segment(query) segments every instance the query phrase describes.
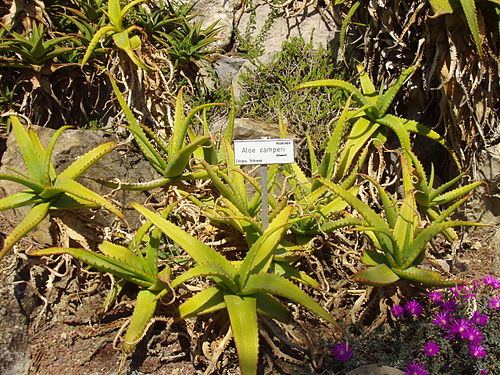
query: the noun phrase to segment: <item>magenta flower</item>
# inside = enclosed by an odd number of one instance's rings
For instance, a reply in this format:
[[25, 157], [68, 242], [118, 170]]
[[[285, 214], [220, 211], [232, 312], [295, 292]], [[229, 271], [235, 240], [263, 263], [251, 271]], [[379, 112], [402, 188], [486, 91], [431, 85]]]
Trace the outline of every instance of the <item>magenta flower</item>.
[[449, 329], [449, 333], [453, 335], [459, 335], [461, 338], [465, 333], [471, 326], [468, 320], [464, 319], [463, 317], [452, 322], [451, 323], [448, 328]]
[[418, 302], [416, 301], [409, 301], [405, 304], [404, 308], [408, 314], [413, 316], [417, 317], [422, 313], [423, 309], [422, 305]]
[[494, 288], [498, 288], [498, 283], [499, 285], [500, 280], [495, 279], [493, 276], [485, 276], [483, 279], [483, 283], [487, 285], [491, 286]]
[[331, 350], [332, 354], [334, 355], [336, 359], [342, 362], [346, 361], [352, 358], [353, 354], [352, 348], [350, 348], [347, 342], [343, 342], [335, 344]]
[[490, 308], [494, 309], [495, 310], [499, 310], [500, 308], [500, 296], [497, 297], [493, 297], [489, 299], [489, 304]]
[[486, 356], [487, 354], [483, 346], [478, 344], [473, 343], [469, 345], [469, 353], [475, 358], [482, 358]]
[[465, 298], [463, 299], [467, 300], [475, 296], [474, 289], [472, 285], [467, 285], [465, 286], [461, 286], [449, 288], [452, 293], [456, 299]]
[[486, 370], [480, 370], [480, 373], [482, 374], [486, 374], [489, 372]]
[[460, 334], [461, 338], [466, 339], [470, 342], [473, 343], [478, 343], [483, 340], [485, 338], [481, 331], [479, 331], [476, 327], [472, 326], [470, 327]]
[[428, 372], [423, 364], [416, 362], [410, 362], [405, 369], [405, 375], [428, 375]]
[[439, 292], [435, 291], [432, 291], [428, 293], [428, 298], [434, 303], [440, 303], [442, 300], [443, 299], [443, 295]]
[[433, 324], [441, 326], [447, 326], [450, 321], [451, 317], [451, 314], [447, 311], [443, 312], [439, 312], [435, 315], [435, 319], [433, 320], [432, 321]]
[[397, 318], [398, 318], [404, 315], [404, 308], [400, 305], [394, 305], [391, 309], [391, 311], [394, 317]]
[[453, 300], [449, 300], [442, 303], [442, 307], [445, 311], [449, 311], [450, 312], [455, 311], [456, 307], [457, 307], [457, 303]]
[[440, 349], [437, 343], [433, 341], [430, 341], [423, 346], [424, 351], [427, 356], [434, 356], [439, 353]]
[[486, 326], [489, 320], [489, 316], [485, 314], [481, 314], [481, 312], [479, 311], [475, 311], [470, 319], [470, 320], [472, 323], [482, 327]]

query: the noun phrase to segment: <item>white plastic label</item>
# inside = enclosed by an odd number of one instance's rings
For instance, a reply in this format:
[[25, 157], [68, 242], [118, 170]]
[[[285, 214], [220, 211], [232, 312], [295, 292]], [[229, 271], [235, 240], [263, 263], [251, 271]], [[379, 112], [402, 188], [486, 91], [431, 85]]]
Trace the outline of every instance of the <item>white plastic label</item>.
[[235, 164], [240, 165], [258, 164], [262, 165], [269, 164], [286, 164], [294, 162], [294, 139], [287, 139], [282, 138], [278, 139], [264, 139], [242, 140], [234, 140], [234, 148]]

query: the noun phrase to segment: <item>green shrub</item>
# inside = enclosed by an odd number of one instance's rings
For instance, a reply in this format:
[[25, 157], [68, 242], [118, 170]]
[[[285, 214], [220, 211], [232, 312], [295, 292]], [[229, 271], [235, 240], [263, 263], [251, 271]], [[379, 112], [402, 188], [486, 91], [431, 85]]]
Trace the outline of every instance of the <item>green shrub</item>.
[[292, 88], [306, 81], [329, 78], [346, 79], [348, 74], [344, 67], [336, 65], [334, 57], [330, 51], [322, 47], [315, 50], [311, 42], [306, 42], [301, 38], [296, 37], [284, 42], [282, 46], [282, 51], [278, 53], [270, 64], [265, 65], [256, 60], [254, 62], [255, 67], [242, 74], [240, 81], [244, 94], [241, 99], [241, 107], [237, 116], [256, 118], [270, 122], [278, 122], [278, 117], [280, 113], [289, 121], [289, 130], [302, 138], [307, 130], [313, 137], [313, 143], [323, 149], [322, 141], [326, 139], [325, 135], [329, 133], [329, 123], [343, 106], [346, 96], [342, 91], [335, 88], [323, 88], [318, 91], [304, 92], [291, 92]]

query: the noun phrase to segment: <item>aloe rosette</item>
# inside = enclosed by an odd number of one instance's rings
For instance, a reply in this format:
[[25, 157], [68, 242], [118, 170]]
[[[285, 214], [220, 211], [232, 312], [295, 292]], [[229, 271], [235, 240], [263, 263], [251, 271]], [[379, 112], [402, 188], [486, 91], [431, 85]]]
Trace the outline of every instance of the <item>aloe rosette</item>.
[[0, 174], [0, 180], [6, 180], [15, 182], [25, 186], [27, 190], [0, 199], [0, 211], [27, 206], [33, 206], [22, 220], [5, 239], [3, 247], [0, 251], [0, 261], [7, 252], [24, 236], [41, 222], [48, 214], [50, 209], [70, 209], [86, 207], [103, 207], [123, 219], [122, 212], [107, 200], [75, 180], [80, 176], [97, 161], [118, 146], [115, 142], [108, 142], [93, 149], [82, 156], [57, 175], [51, 159], [52, 153], [55, 145], [62, 132], [70, 127], [66, 126], [59, 128], [51, 139], [47, 148], [44, 147], [35, 131], [31, 129], [26, 130], [21, 124], [17, 117], [12, 116], [11, 121], [16, 142], [27, 169], [27, 174], [14, 170], [10, 173]]
[[453, 203], [428, 224], [424, 228], [417, 208], [411, 170], [411, 158], [408, 154], [401, 157], [403, 176], [403, 183], [404, 197], [402, 201], [398, 201], [383, 189], [373, 178], [366, 176], [376, 187], [379, 194], [383, 209], [382, 213], [378, 214], [365, 203], [348, 191], [326, 179], [318, 177], [319, 181], [330, 189], [356, 210], [363, 219], [362, 223], [355, 226], [356, 230], [363, 231], [370, 239], [375, 249], [364, 249], [361, 259], [366, 267], [352, 276], [354, 280], [373, 285], [384, 285], [391, 284], [402, 278], [432, 286], [450, 286], [463, 283], [459, 280], [445, 280], [439, 273], [419, 267], [424, 258], [427, 245], [437, 235], [447, 229], [458, 226], [473, 226], [482, 224], [465, 221], [448, 221], [447, 219], [467, 198], [463, 198]]
[[268, 229], [253, 243], [242, 262], [231, 262], [219, 253], [190, 235], [180, 228], [139, 204], [133, 203], [133, 207], [159, 228], [162, 232], [190, 255], [197, 264], [173, 280], [171, 286], [176, 287], [194, 278], [207, 276], [213, 280], [214, 285], [194, 295], [179, 306], [175, 314], [179, 320], [227, 309], [240, 364], [242, 375], [252, 375], [257, 373], [259, 344], [258, 314], [282, 321], [290, 320], [290, 312], [275, 296], [282, 297], [302, 305], [328, 322], [334, 322], [330, 314], [301, 289], [285, 277], [270, 272], [275, 250], [290, 223], [289, 218], [292, 210], [290, 206], [285, 207], [270, 224]]

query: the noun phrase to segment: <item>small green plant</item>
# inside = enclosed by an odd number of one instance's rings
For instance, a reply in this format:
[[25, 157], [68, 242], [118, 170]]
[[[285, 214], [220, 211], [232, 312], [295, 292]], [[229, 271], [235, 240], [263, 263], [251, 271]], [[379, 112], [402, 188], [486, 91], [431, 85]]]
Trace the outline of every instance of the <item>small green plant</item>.
[[240, 79], [243, 95], [241, 99], [242, 105], [238, 112], [238, 117], [249, 117], [277, 123], [280, 115], [287, 119], [289, 130], [301, 139], [308, 132], [313, 135], [313, 145], [319, 149], [323, 148], [330, 129], [329, 122], [342, 107], [346, 97], [342, 91], [326, 87], [314, 92], [296, 92], [291, 90], [296, 86], [305, 81], [319, 80], [325, 77], [343, 79], [347, 78], [347, 73], [342, 66], [336, 64], [330, 51], [322, 47], [314, 48], [312, 44], [305, 41], [301, 38], [294, 37], [283, 43], [281, 52], [276, 55], [270, 64], [262, 64], [257, 60], [253, 61], [254, 66], [241, 75]]
[[42, 23], [34, 23], [30, 32], [24, 35], [19, 34], [15, 32], [11, 31], [12, 38], [2, 38], [0, 42], [0, 67], [27, 68], [35, 68], [39, 69], [44, 64], [64, 55], [73, 49], [65, 44], [71, 36], [65, 36], [54, 38], [46, 38], [47, 31]]
[[427, 137], [437, 142], [447, 149], [458, 165], [460, 165], [456, 154], [441, 135], [417, 122], [392, 115], [387, 113], [394, 99], [406, 80], [415, 70], [416, 66], [409, 67], [403, 71], [394, 84], [385, 90], [381, 87], [378, 91], [361, 64], [357, 66], [361, 87], [361, 91], [349, 82], [333, 79], [328, 79], [308, 82], [295, 87], [294, 90], [316, 87], [336, 87], [348, 92], [361, 108], [348, 117], [356, 119], [347, 138], [339, 163], [341, 167], [337, 170], [338, 176], [346, 175], [347, 168], [353, 159], [367, 143], [371, 139], [377, 139], [381, 142], [385, 142], [387, 138], [384, 130], [388, 128], [395, 132], [402, 148], [411, 149], [409, 133], [415, 133]]
[[[131, 131], [137, 144], [142, 152], [153, 168], [161, 174], [163, 178], [154, 181], [138, 183], [124, 183], [119, 185], [122, 188], [128, 190], [146, 190], [165, 185], [179, 179], [196, 179], [206, 176], [203, 172], [201, 174], [191, 173], [183, 174], [185, 170], [189, 165], [192, 153], [201, 147], [209, 145], [211, 141], [211, 135], [206, 135], [198, 137], [193, 136], [191, 143], [185, 144], [187, 135], [190, 133], [189, 126], [197, 112], [207, 108], [222, 104], [220, 103], [212, 103], [201, 105], [195, 108], [186, 116], [184, 110], [183, 90], [180, 88], [177, 98], [174, 117], [173, 133], [168, 141], [156, 135], [154, 131], [143, 125], [138, 122], [125, 100], [112, 76], [108, 74], [110, 80], [114, 91], [120, 105], [127, 119], [128, 123], [127, 129]], [[118, 185], [112, 183], [101, 181], [102, 183], [116, 188]]]
[[91, 57], [94, 50], [102, 39], [110, 34], [116, 47], [124, 51], [135, 65], [145, 70], [152, 70], [152, 68], [143, 62], [137, 55], [134, 50], [140, 47], [142, 43], [140, 37], [131, 33], [140, 29], [136, 24], [128, 27], [124, 26], [125, 17], [132, 8], [147, 0], [134, 0], [122, 8], [120, 4], [120, 0], [109, 0], [106, 14], [110, 22], [99, 29], [93, 36], [90, 42], [81, 62], [82, 67], [86, 64]]
[[438, 273], [418, 266], [424, 259], [426, 247], [432, 238], [447, 228], [464, 225], [469, 226], [482, 224], [463, 221], [445, 221], [468, 197], [453, 203], [425, 228], [420, 218], [415, 197], [415, 191], [412, 181], [413, 174], [411, 170], [410, 155], [401, 156], [403, 190], [404, 196], [402, 201], [397, 201], [381, 187], [379, 183], [370, 177], [366, 176], [377, 188], [383, 208], [383, 214], [378, 214], [366, 204], [349, 192], [326, 179], [319, 177], [320, 182], [344, 199], [363, 217], [364, 223], [354, 228], [364, 232], [368, 236], [376, 250], [367, 249], [363, 250], [362, 261], [367, 267], [354, 275], [354, 280], [374, 285], [384, 285], [391, 284], [400, 279], [406, 279], [428, 285], [440, 286], [455, 285], [462, 282], [458, 280], [444, 280]]
[[267, 229], [250, 248], [241, 262], [230, 262], [222, 255], [163, 218], [138, 204], [132, 204], [135, 208], [191, 256], [197, 265], [180, 275], [172, 281], [172, 287], [176, 287], [194, 278], [206, 276], [210, 277], [215, 285], [196, 294], [178, 307], [176, 317], [180, 319], [211, 313], [223, 309], [227, 310], [239, 358], [241, 373], [245, 375], [257, 374], [259, 343], [258, 314], [282, 321], [290, 320], [290, 312], [275, 296], [286, 298], [304, 306], [327, 321], [333, 323], [333, 319], [330, 314], [301, 289], [284, 277], [270, 272], [274, 253], [288, 225], [292, 207], [286, 207], [280, 212]]
[[57, 175], [51, 160], [53, 149], [62, 132], [70, 127], [64, 125], [54, 134], [47, 148], [45, 148], [34, 130], [24, 128], [17, 117], [11, 116], [11, 122], [16, 141], [27, 169], [27, 174], [12, 169], [15, 174], [0, 174], [0, 180], [6, 180], [15, 182], [25, 186], [27, 190], [14, 194], [0, 200], [0, 210], [4, 210], [27, 206], [33, 206], [23, 219], [5, 239], [3, 247], [0, 251], [0, 261], [10, 249], [20, 239], [39, 224], [48, 214], [50, 209], [71, 209], [85, 207], [103, 207], [122, 218], [124, 214], [104, 198], [77, 182], [76, 179], [80, 176], [97, 161], [118, 146], [115, 142], [109, 142], [93, 149], [75, 161], [63, 171]]

